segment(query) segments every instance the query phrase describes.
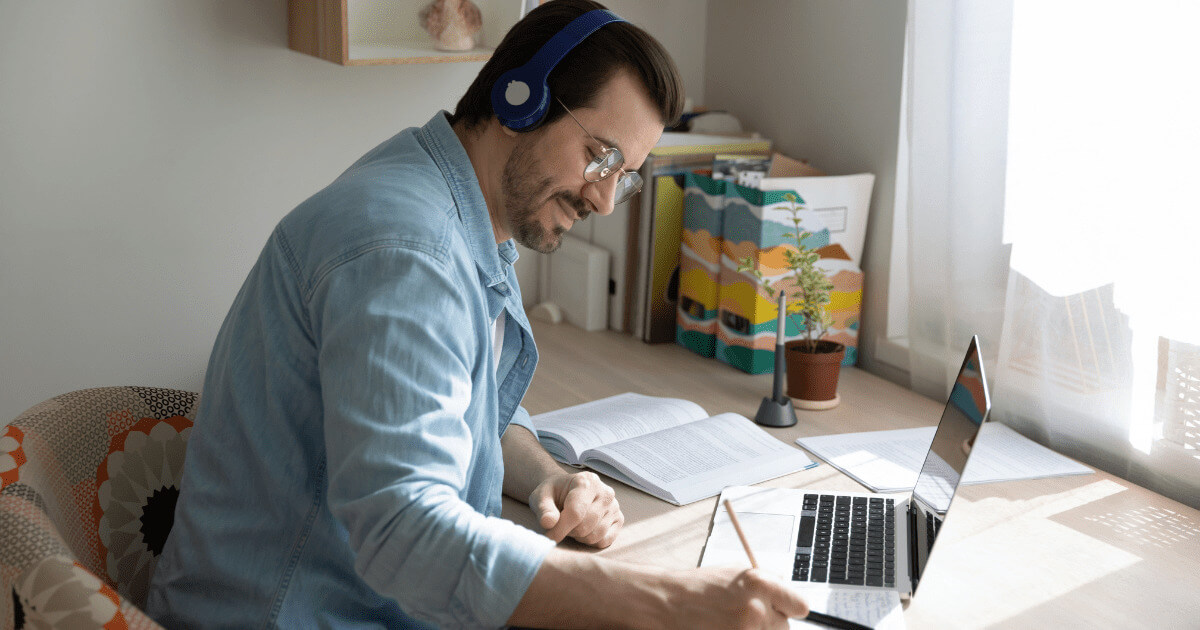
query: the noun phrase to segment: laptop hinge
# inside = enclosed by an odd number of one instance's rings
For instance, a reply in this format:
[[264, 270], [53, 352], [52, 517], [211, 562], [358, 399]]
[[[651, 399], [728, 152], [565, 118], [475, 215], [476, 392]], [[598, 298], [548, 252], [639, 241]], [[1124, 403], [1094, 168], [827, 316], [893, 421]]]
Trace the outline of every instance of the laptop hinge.
[[919, 546], [917, 532], [917, 509], [910, 499], [908, 510], [908, 523], [909, 565], [908, 569], [910, 578], [910, 592], [915, 592], [919, 578], [918, 573], [918, 548]]

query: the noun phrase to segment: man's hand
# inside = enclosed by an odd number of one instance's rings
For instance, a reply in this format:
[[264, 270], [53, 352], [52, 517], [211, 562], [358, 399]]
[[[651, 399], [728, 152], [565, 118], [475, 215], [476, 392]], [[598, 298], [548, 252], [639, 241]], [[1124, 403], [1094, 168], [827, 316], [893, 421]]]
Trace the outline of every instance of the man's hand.
[[757, 569], [710, 567], [676, 571], [619, 561], [600, 555], [555, 548], [546, 557], [509, 621], [513, 626], [575, 628], [588, 627], [616, 627], [655, 630], [787, 630], [789, 618], [803, 618], [810, 612], [804, 600], [783, 582]]
[[580, 542], [600, 548], [606, 548], [612, 544], [624, 523], [624, 518], [612, 488], [602, 482], [596, 474], [589, 472], [566, 472], [543, 448], [532, 433], [520, 426], [511, 425], [501, 439], [505, 463], [504, 493], [517, 500], [525, 499], [548, 537], [560, 543], [567, 535]]
[[580, 542], [600, 548], [606, 548], [612, 544], [624, 523], [624, 517], [612, 488], [601, 481], [596, 474], [589, 472], [563, 473], [548, 477], [533, 490], [529, 497], [528, 503], [548, 537], [558, 542], [569, 536]]
[[804, 618], [810, 610], [802, 597], [778, 580], [756, 569], [702, 568], [679, 574], [683, 588], [670, 599], [676, 603], [671, 627], [683, 628], [772, 629], [787, 629], [789, 618]]

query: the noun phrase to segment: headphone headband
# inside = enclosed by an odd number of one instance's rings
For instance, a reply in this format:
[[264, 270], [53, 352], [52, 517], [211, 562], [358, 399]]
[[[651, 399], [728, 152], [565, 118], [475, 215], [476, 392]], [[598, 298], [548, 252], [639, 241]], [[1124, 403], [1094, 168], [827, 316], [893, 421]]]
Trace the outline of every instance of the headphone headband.
[[494, 112], [503, 125], [513, 130], [525, 130], [535, 127], [545, 116], [548, 110], [550, 98], [547, 82], [549, 74], [562, 59], [592, 33], [608, 23], [625, 21], [612, 12], [605, 10], [591, 10], [577, 17], [542, 46], [525, 65], [505, 72], [493, 85], [491, 99]]

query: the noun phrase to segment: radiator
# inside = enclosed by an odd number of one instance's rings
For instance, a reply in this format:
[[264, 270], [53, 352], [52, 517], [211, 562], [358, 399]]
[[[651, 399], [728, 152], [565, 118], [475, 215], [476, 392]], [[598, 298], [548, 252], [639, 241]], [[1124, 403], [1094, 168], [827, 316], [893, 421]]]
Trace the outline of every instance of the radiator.
[[610, 255], [607, 250], [564, 233], [560, 249], [541, 260], [548, 270], [543, 272], [542, 278], [546, 283], [546, 291], [540, 292], [544, 300], [558, 307], [566, 321], [585, 330], [591, 331], [607, 329], [609, 270]]

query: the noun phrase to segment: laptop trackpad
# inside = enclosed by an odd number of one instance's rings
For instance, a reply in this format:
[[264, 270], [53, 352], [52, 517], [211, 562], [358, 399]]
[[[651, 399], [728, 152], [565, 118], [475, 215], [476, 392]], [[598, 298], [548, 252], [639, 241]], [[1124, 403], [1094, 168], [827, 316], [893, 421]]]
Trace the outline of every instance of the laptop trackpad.
[[[794, 517], [788, 514], [746, 512], [738, 511], [738, 518], [760, 568], [773, 574], [790, 578], [792, 568], [791, 564], [794, 548], [792, 537]], [[703, 566], [750, 566], [735, 530], [725, 511], [719, 509], [714, 520], [714, 530], [703, 559]]]

